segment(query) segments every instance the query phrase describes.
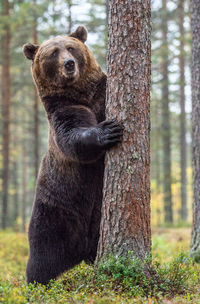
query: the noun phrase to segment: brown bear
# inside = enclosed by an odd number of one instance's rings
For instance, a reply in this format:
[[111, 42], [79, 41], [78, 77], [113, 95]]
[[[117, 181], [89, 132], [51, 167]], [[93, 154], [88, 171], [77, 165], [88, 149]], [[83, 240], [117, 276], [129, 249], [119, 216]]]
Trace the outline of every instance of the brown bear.
[[29, 228], [29, 245], [30, 249], [27, 267], [27, 282], [38, 282], [44, 284], [55, 278], [66, 270], [85, 260], [87, 262], [94, 262], [96, 255], [98, 241], [101, 212], [104, 165], [104, 156], [106, 151], [121, 141], [122, 127], [113, 120], [105, 121], [105, 108], [106, 76], [97, 63], [92, 53], [85, 44], [87, 37], [87, 31], [84, 26], [79, 26], [74, 33], [68, 36], [59, 36], [44, 42], [40, 46], [28, 43], [24, 45], [23, 50], [26, 57], [32, 61], [32, 74], [47, 115], [49, 126], [49, 141], [48, 150], [42, 161], [37, 181], [35, 198]]

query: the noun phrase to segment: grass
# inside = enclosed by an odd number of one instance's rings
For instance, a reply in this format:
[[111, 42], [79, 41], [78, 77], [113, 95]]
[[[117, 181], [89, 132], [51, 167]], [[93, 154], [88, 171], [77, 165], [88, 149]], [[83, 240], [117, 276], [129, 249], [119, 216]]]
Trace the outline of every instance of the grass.
[[190, 232], [189, 228], [158, 228], [153, 230], [153, 246], [152, 255], [153, 267], [149, 268], [148, 260], [144, 268], [137, 259], [133, 260], [120, 258], [116, 260], [112, 255], [97, 267], [89, 266], [84, 263], [77, 266], [63, 275], [56, 281], [50, 283], [48, 287], [38, 285], [26, 284], [25, 275], [25, 269], [28, 253], [28, 245], [26, 235], [8, 231], [4, 232], [0, 232], [0, 303], [14, 304], [31, 303], [37, 304], [50, 303], [80, 303], [106, 304], [140, 303], [144, 304], [163, 303], [169, 304], [172, 303], [200, 303], [200, 296], [199, 292], [200, 282], [200, 267], [191, 260], [188, 255]]

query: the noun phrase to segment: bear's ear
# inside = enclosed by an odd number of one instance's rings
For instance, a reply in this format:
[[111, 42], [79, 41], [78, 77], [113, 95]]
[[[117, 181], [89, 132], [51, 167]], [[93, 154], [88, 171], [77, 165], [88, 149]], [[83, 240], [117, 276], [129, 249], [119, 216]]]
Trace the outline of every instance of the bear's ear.
[[87, 39], [87, 29], [83, 26], [78, 26], [78, 27], [75, 32], [74, 31], [71, 35], [70, 33], [70, 37], [73, 37], [78, 39], [84, 43]]
[[33, 60], [37, 51], [39, 47], [39, 45], [28, 43], [26, 43], [23, 47], [23, 52], [27, 59]]

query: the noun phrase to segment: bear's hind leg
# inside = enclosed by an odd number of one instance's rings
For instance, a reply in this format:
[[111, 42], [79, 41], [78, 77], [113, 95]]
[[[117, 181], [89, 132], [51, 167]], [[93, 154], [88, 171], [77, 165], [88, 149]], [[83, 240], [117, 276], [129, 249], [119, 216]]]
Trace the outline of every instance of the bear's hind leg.
[[87, 255], [85, 259], [84, 259], [87, 264], [93, 264], [95, 261], [97, 253], [97, 250], [99, 238], [100, 223], [101, 217], [101, 212], [100, 208], [94, 208], [92, 215], [92, 219], [90, 224], [88, 236], [88, 246]]
[[43, 259], [39, 259], [37, 260], [31, 257], [30, 256], [27, 265], [26, 273], [27, 277], [27, 282], [30, 283], [40, 283], [46, 285], [52, 279], [56, 279], [56, 278], [61, 272], [57, 266], [58, 265], [51, 265], [50, 263], [48, 264], [46, 263], [48, 262]]

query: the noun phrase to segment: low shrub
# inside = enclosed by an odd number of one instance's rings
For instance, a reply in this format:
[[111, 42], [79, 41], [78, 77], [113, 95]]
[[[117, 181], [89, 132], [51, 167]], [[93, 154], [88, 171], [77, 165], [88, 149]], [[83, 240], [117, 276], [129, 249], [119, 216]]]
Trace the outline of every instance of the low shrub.
[[112, 282], [112, 288], [125, 292], [130, 296], [147, 296], [166, 295], [172, 296], [175, 294], [184, 294], [194, 289], [197, 284], [199, 284], [200, 280], [194, 269], [192, 259], [185, 253], [181, 253], [177, 256], [169, 263], [161, 264], [155, 260], [151, 261], [149, 256], [143, 263], [137, 258], [132, 259], [132, 253], [129, 253], [128, 258], [120, 257], [116, 258], [112, 255], [105, 259], [97, 266], [96, 275], [96, 283], [101, 284], [107, 282]]

